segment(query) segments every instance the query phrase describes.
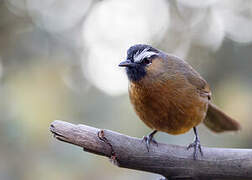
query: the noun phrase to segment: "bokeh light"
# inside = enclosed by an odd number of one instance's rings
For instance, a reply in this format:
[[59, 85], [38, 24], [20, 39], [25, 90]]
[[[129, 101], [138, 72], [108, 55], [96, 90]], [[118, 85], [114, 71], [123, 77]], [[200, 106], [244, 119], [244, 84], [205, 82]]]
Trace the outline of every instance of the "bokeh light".
[[73, 27], [83, 19], [83, 18], [87, 12], [91, 4], [92, 0], [84, 0], [86, 1], [79, 0], [75, 0], [72, 4], [71, 2], [70, 4], [68, 0], [63, 0], [59, 1], [55, 0], [46, 0], [42, 1], [36, 0], [26, 0], [26, 4], [28, 12], [34, 23], [35, 24], [39, 26], [41, 28], [46, 30], [50, 32], [60, 32], [68, 30]]

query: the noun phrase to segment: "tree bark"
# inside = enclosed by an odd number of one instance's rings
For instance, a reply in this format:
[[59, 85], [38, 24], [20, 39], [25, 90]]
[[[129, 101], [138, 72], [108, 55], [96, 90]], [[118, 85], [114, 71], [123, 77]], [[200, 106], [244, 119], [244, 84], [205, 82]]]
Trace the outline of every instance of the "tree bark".
[[120, 167], [144, 171], [160, 174], [168, 179], [247, 179], [252, 179], [252, 150], [248, 149], [237, 149], [213, 148], [203, 147], [204, 156], [199, 156], [197, 160], [193, 160], [193, 150], [187, 150], [186, 147], [181, 146], [158, 143], [158, 146], [154, 144], [151, 144], [150, 151], [148, 152], [145, 145], [142, 141], [142, 139], [132, 137], [108, 130], [103, 130], [84, 125], [75, 125], [70, 123], [56, 120], [51, 124], [50, 129], [56, 139], [82, 147], [85, 151], [104, 156], [109, 157], [114, 164]]

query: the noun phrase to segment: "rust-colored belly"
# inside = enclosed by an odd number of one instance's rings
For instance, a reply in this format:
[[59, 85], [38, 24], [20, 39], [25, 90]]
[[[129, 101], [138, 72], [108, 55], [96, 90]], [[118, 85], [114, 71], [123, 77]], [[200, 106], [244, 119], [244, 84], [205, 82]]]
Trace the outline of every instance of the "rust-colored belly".
[[129, 88], [129, 92], [131, 103], [132, 103], [137, 114], [144, 123], [151, 128], [171, 134], [181, 134], [189, 131], [192, 127], [196, 126], [205, 118], [208, 106], [208, 100], [200, 96], [197, 91], [194, 87], [187, 84], [182, 86], [173, 82], [171, 83], [168, 82], [164, 84], [157, 84], [149, 86], [144, 86], [140, 83], [131, 83]]

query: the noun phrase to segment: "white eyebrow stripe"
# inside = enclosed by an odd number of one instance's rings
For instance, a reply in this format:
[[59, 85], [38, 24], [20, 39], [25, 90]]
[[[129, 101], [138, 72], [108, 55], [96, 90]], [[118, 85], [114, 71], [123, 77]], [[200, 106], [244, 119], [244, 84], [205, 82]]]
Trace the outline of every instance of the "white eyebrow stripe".
[[139, 51], [134, 55], [134, 62], [140, 62], [145, 58], [147, 57], [148, 58], [154, 55], [157, 55], [157, 53], [149, 51], [148, 52], [149, 48], [144, 49], [140, 54]]

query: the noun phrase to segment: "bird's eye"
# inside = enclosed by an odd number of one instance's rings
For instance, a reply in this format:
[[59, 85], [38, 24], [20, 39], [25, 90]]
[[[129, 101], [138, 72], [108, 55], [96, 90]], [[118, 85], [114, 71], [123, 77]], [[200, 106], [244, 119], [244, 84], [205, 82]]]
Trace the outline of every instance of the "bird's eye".
[[144, 58], [142, 62], [147, 65], [151, 63], [151, 60], [147, 58]]

